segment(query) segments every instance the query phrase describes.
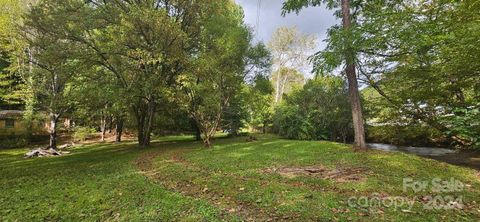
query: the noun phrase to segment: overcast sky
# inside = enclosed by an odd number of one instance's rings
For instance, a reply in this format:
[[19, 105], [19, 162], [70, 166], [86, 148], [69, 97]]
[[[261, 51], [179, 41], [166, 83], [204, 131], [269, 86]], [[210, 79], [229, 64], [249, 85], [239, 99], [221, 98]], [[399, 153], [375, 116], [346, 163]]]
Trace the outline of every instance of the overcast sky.
[[327, 29], [338, 22], [333, 15], [333, 12], [323, 7], [312, 7], [303, 9], [298, 16], [296, 13], [289, 14], [285, 17], [281, 17], [281, 9], [283, 0], [261, 0], [261, 4], [259, 16], [259, 29], [255, 28], [257, 20], [257, 5], [259, 0], [237, 0], [235, 1], [243, 7], [245, 14], [245, 22], [255, 29], [256, 40], [267, 42], [271, 39], [271, 34], [278, 28], [284, 26], [297, 26], [300, 31], [309, 34], [315, 34], [319, 39], [319, 48], [322, 49], [326, 46], [321, 40], [325, 39]]

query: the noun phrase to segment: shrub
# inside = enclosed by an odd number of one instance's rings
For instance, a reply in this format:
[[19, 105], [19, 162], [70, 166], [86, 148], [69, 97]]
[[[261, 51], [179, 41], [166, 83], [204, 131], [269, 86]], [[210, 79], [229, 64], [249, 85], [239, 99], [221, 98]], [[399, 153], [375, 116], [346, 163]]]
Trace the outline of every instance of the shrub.
[[445, 133], [450, 136], [455, 136], [464, 142], [460, 145], [467, 147], [480, 149], [480, 108], [472, 108], [474, 107], [468, 109], [464, 108], [455, 109], [452, 115], [444, 116], [446, 117], [441, 118], [441, 122], [446, 125], [448, 129]]
[[309, 133], [311, 130], [309, 123], [300, 112], [298, 106], [290, 105], [285, 105], [278, 107], [274, 116], [274, 128], [276, 132], [280, 135], [289, 139], [296, 139], [305, 140], [312, 139]]
[[76, 141], [84, 141], [90, 137], [97, 132], [96, 131], [94, 128], [84, 127], [75, 127], [73, 135], [73, 139]]
[[344, 142], [351, 138], [352, 128], [352, 124], [350, 107], [348, 100], [346, 85], [344, 81], [338, 77], [322, 77], [322, 78], [311, 80], [302, 88], [294, 91], [285, 97], [285, 101], [277, 108], [273, 118], [274, 130], [280, 135], [290, 139], [313, 140], [330, 140]]

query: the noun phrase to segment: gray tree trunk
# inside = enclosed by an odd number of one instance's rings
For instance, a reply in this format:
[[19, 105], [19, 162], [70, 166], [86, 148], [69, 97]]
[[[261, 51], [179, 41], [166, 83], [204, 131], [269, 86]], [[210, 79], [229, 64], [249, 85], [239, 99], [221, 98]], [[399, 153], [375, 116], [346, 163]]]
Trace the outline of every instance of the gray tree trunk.
[[[351, 48], [350, 42], [347, 50], [346, 61], [346, 69], [345, 71], [347, 76], [349, 96], [351, 105], [354, 130], [355, 140], [354, 149], [362, 150], [366, 150], [365, 133], [364, 126], [362, 109], [361, 105], [356, 72], [354, 54], [353, 50]], [[351, 29], [351, 24], [349, 0], [342, 0], [342, 16], [343, 26], [345, 30]]]

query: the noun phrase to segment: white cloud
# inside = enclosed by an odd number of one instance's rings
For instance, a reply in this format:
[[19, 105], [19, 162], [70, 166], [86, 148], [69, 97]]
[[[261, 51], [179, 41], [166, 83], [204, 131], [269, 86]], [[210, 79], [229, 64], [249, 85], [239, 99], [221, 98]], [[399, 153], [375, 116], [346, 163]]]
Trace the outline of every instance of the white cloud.
[[[258, 0], [236, 0], [237, 3], [243, 7], [245, 14], [245, 22], [255, 29], [255, 33], [257, 41], [264, 41], [266, 44], [270, 39], [272, 34], [278, 27], [285, 26], [297, 26], [299, 30], [305, 33], [316, 35], [319, 39], [319, 49], [323, 49], [325, 47], [325, 43], [321, 40], [325, 39], [329, 27], [339, 22], [333, 15], [333, 11], [327, 9], [323, 7], [311, 7], [303, 9], [298, 15], [294, 13], [289, 14], [284, 17], [281, 14], [281, 9], [283, 2], [282, 0], [261, 0], [260, 13], [257, 14], [257, 10]], [[259, 15], [259, 28], [255, 27], [257, 20], [257, 15]]]

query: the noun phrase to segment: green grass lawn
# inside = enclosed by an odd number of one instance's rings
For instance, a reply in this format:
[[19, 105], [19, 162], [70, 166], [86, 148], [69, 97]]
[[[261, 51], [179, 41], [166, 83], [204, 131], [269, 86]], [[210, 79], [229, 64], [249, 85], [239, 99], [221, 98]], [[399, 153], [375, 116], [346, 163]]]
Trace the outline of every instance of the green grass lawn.
[[[200, 143], [190, 141], [190, 137], [167, 137], [159, 139], [150, 149], [140, 149], [133, 143], [87, 145], [73, 149], [70, 155], [59, 157], [31, 159], [23, 159], [24, 150], [0, 150], [0, 221], [67, 221], [76, 220], [99, 221], [236, 221], [249, 220], [263, 221], [274, 220], [311, 221], [368, 221], [377, 220], [400, 221], [478, 221], [480, 217], [480, 175], [476, 171], [406, 154], [371, 151], [364, 153], [355, 153], [346, 145], [328, 142], [282, 140], [271, 136], [262, 136], [258, 141], [246, 142], [245, 138], [217, 139], [214, 149], [203, 149]], [[430, 210], [424, 209], [430, 195], [440, 195], [429, 190], [416, 193], [411, 190], [403, 192], [403, 178], [411, 178], [416, 181], [430, 181], [435, 178], [446, 180], [454, 178], [467, 185], [460, 191], [439, 194], [443, 196], [462, 197], [463, 209], [444, 209]], [[349, 204], [354, 197], [386, 201], [398, 197], [413, 200], [413, 209], [388, 207], [377, 205], [371, 207]]]

